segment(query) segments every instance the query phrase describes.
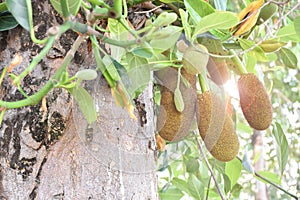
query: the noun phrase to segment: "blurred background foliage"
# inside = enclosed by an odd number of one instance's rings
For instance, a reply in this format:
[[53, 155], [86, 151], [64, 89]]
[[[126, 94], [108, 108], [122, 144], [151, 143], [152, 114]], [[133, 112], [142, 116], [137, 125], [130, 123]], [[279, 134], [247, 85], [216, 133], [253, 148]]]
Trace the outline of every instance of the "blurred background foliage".
[[[169, 143], [164, 151], [159, 153], [158, 170], [160, 193], [161, 199], [222, 199], [218, 191], [205, 161], [206, 156], [221, 189], [223, 197], [230, 199], [293, 199], [300, 196], [300, 97], [300, 84], [299, 63], [297, 59], [300, 55], [300, 35], [289, 35], [290, 27], [300, 26], [299, 21], [300, 10], [298, 1], [275, 1], [278, 9], [268, 21], [259, 26], [255, 26], [248, 39], [256, 42], [264, 39], [277, 38], [281, 41], [286, 43], [285, 48], [274, 52], [263, 52], [267, 59], [261, 61], [258, 54], [250, 55], [248, 51], [242, 55], [243, 61], [248, 70], [256, 74], [264, 83], [272, 101], [273, 107], [273, 122], [271, 127], [265, 131], [255, 134], [253, 129], [246, 122], [239, 107], [236, 83], [237, 78], [233, 75], [224, 87], [232, 99], [236, 122], [236, 129], [240, 142], [239, 161], [237, 158], [225, 164], [214, 159], [205, 148], [205, 145], [201, 142], [200, 147], [204, 151], [205, 157], [201, 156], [195, 137], [200, 140], [196, 124], [186, 139], [177, 143]], [[238, 12], [251, 2], [247, 0], [219, 1], [208, 1], [217, 10], [224, 10]], [[182, 2], [186, 5], [192, 1], [163, 1], [162, 2], [182, 5]], [[255, 175], [253, 171], [268, 179], [269, 183], [260, 179]], [[255, 167], [259, 160], [263, 163], [263, 168]], [[190, 15], [195, 13], [190, 7], [186, 7]], [[264, 187], [265, 192], [264, 196], [258, 191]], [[261, 149], [258, 151], [254, 149], [258, 144]], [[270, 182], [276, 185], [284, 191], [273, 186]], [[282, 164], [286, 159], [286, 165]], [[291, 51], [293, 55], [289, 55]]]

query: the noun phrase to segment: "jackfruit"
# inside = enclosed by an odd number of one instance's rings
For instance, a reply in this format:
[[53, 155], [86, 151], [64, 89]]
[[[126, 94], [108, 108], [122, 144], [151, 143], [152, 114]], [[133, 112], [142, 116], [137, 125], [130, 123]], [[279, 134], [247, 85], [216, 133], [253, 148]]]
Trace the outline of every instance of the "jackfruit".
[[[155, 73], [157, 80], [162, 86], [161, 95], [161, 99], [159, 111], [157, 118], [157, 129], [160, 136], [166, 140], [173, 142], [179, 141], [188, 134], [190, 127], [195, 115], [196, 97], [196, 89], [195, 91], [196, 83], [196, 79], [195, 75], [187, 73], [188, 72], [181, 68], [181, 74], [185, 81], [180, 81], [180, 91], [182, 94], [184, 104], [184, 108], [182, 112], [179, 112], [176, 108], [174, 100], [174, 92], [176, 88], [177, 84], [177, 69], [170, 67], [159, 71]], [[190, 86], [186, 86], [185, 82], [188, 82]]]
[[233, 122], [226, 110], [225, 101], [223, 101], [214, 93], [210, 91], [207, 91], [198, 95], [197, 100], [197, 105], [196, 112], [198, 127], [200, 135], [204, 142], [206, 147], [213, 157], [220, 161], [226, 162], [230, 161], [236, 157], [239, 151], [239, 143], [238, 136], [236, 135]]
[[243, 112], [244, 116], [251, 127], [257, 130], [263, 130], [267, 129], [270, 125], [272, 121], [272, 106], [268, 95], [264, 86], [254, 74], [249, 73], [247, 74], [242, 74], [238, 81], [238, 87], [241, 107]]

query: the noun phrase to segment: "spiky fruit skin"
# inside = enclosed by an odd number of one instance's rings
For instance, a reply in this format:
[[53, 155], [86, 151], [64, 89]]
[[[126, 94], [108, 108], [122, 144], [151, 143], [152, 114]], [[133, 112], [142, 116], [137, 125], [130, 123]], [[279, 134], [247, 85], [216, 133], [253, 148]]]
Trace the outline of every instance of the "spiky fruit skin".
[[257, 130], [263, 130], [267, 129], [270, 125], [272, 121], [272, 107], [271, 102], [264, 86], [254, 74], [249, 73], [247, 74], [242, 74], [238, 81], [238, 87], [241, 107], [243, 112], [244, 116], [251, 127]]
[[172, 142], [176, 142], [180, 140], [185, 137], [188, 133], [195, 115], [196, 97], [196, 91], [195, 89], [196, 79], [195, 75], [189, 74], [183, 69], [181, 72], [182, 76], [190, 83], [191, 87], [186, 87], [182, 80], [180, 83], [180, 91], [181, 91], [184, 103], [184, 110], [180, 113], [176, 108], [174, 100], [174, 92], [176, 87], [177, 81], [177, 70], [174, 70], [174, 68], [167, 68], [155, 75], [162, 86], [160, 107], [159, 112], [157, 118], [157, 129], [160, 136], [164, 139]]
[[233, 160], [237, 155], [239, 151], [239, 141], [237, 136], [235, 132], [234, 125], [232, 120], [226, 111], [224, 102], [214, 93], [208, 91], [198, 95], [197, 100], [196, 114], [197, 118], [198, 127], [201, 137], [205, 143], [206, 147], [213, 157], [220, 161], [227, 162]]

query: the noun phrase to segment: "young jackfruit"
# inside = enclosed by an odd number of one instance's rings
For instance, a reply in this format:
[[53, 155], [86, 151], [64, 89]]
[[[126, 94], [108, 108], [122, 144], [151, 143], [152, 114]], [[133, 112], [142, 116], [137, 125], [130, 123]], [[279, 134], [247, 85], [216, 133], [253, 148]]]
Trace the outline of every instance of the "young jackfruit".
[[171, 142], [175, 142], [180, 140], [188, 134], [193, 119], [195, 114], [196, 98], [196, 91], [195, 89], [196, 79], [195, 75], [189, 74], [183, 69], [181, 70], [181, 74], [191, 86], [187, 86], [182, 80], [180, 83], [180, 92], [181, 92], [184, 104], [184, 108], [182, 112], [179, 112], [176, 108], [174, 100], [174, 92], [176, 88], [177, 82], [177, 70], [171, 67], [164, 69], [157, 72], [155, 74], [158, 81], [162, 86], [160, 107], [159, 112], [157, 118], [157, 129], [161, 137]]
[[206, 147], [211, 154], [218, 160], [225, 162], [227, 162], [235, 158], [239, 151], [239, 141], [237, 136], [235, 132], [234, 125], [232, 120], [226, 111], [225, 104], [215, 93], [208, 91], [198, 95], [197, 100], [197, 107], [196, 112], [198, 127], [200, 135], [204, 142]]
[[272, 106], [268, 95], [264, 86], [254, 74], [250, 73], [246, 74], [242, 74], [238, 81], [238, 87], [240, 98], [240, 102], [241, 106], [244, 116], [251, 127], [257, 130], [263, 130], [267, 129], [270, 125], [272, 121]]

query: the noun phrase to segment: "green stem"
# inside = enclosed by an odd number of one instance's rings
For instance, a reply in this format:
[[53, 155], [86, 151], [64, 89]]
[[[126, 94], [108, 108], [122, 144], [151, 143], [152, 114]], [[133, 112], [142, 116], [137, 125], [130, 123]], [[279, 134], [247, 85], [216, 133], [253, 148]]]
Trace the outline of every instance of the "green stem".
[[229, 50], [229, 54], [231, 55], [235, 55], [234, 56], [232, 59], [232, 61], [236, 64], [238, 71], [242, 74], [248, 73], [245, 67], [239, 58], [235, 53], [233, 50]]
[[203, 93], [209, 90], [209, 86], [208, 86], [204, 77], [202, 74], [198, 74], [199, 83], [201, 88], [202, 93]]
[[2, 72], [0, 78], [0, 87], [1, 85], [3, 80], [6, 73], [8, 69], [8, 67], [5, 67]]
[[147, 26], [141, 29], [136, 31], [136, 34], [139, 35], [146, 32], [150, 31], [153, 27], [151, 26]]
[[26, 0], [27, 9], [28, 13], [28, 17], [30, 29], [30, 36], [32, 41], [37, 44], [43, 44], [47, 43], [48, 39], [49, 38], [46, 38], [42, 40], [37, 39], [35, 36], [33, 25], [32, 9], [32, 7], [31, 0]]
[[177, 82], [177, 88], [180, 88], [181, 72], [181, 68], [182, 67], [178, 68]]
[[0, 124], [1, 126], [4, 116], [4, 112], [5, 114], [6, 109], [3, 109], [0, 114]]
[[88, 2], [89, 2], [100, 7], [105, 7], [103, 8], [111, 9], [111, 7], [103, 1], [101, 0], [88, 0]]
[[45, 57], [55, 41], [56, 37], [67, 31], [71, 27], [72, 23], [68, 21], [69, 22], [67, 22], [59, 27], [59, 31], [56, 35], [52, 35], [50, 36], [46, 45], [40, 53], [32, 59], [32, 61], [28, 67], [18, 76], [14, 79], [13, 84], [18, 85], [23, 78], [34, 69], [37, 64]]
[[59, 82], [61, 76], [66, 69], [66, 68], [70, 63], [75, 53], [84, 39], [85, 36], [79, 36], [73, 44], [71, 49], [68, 52], [61, 65], [57, 71], [56, 71], [51, 80], [48, 81], [43, 87], [43, 88], [36, 93], [29, 97], [29, 98], [14, 102], [8, 102], [0, 100], [0, 107], [5, 107], [3, 108], [9, 109], [18, 108], [26, 106], [33, 105], [37, 104], [54, 86], [54, 82]]
[[101, 34], [98, 34], [97, 37], [105, 43], [107, 43], [115, 46], [124, 47], [122, 48], [127, 48], [133, 45], [141, 43], [137, 40], [125, 41], [120, 41], [111, 39]]
[[100, 48], [95, 37], [96, 36], [90, 36], [90, 38], [92, 42], [92, 46], [94, 53], [95, 58], [97, 63], [97, 67], [98, 67], [108, 83], [111, 88], [114, 88], [116, 86], [115, 82], [111, 77], [106, 68], [102, 60], [99, 50]]
[[122, 0], [115, 0], [114, 3], [113, 7], [115, 12], [116, 12], [116, 19], [120, 18], [122, 14]]
[[124, 18], [122, 18], [124, 17], [120, 18], [119, 17], [118, 22], [121, 23], [124, 28], [126, 28], [127, 31], [136, 38], [138, 38], [139, 37], [137, 33], [129, 27], [127, 23], [124, 22]]
[[88, 4], [86, 2], [82, 1], [81, 4], [84, 9], [90, 10], [92, 7]]
[[127, 18], [128, 16], [128, 12], [127, 1], [125, 0], [123, 0], [124, 14], [123, 13], [124, 18]]

